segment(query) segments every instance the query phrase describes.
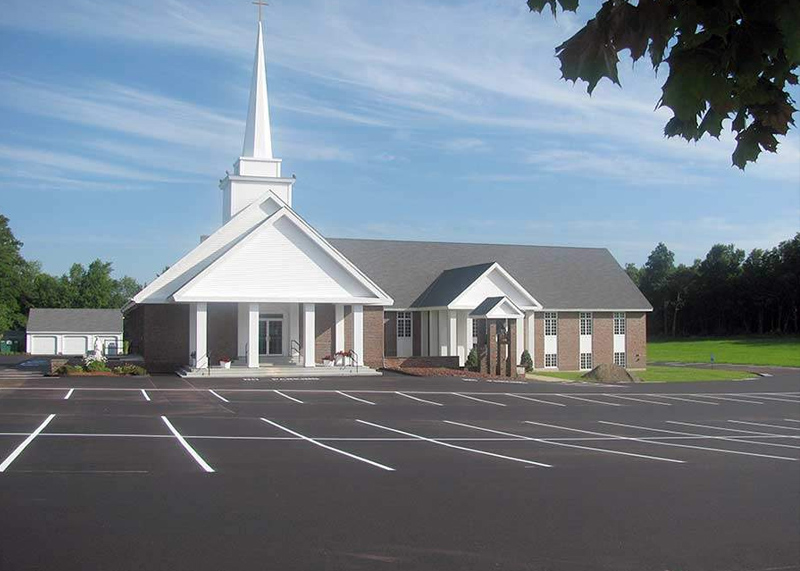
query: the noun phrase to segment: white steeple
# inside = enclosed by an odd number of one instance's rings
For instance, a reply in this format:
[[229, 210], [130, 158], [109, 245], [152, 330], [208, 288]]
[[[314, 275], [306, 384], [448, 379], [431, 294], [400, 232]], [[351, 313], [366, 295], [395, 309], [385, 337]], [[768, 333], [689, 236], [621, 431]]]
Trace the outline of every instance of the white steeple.
[[266, 159], [273, 159], [268, 95], [265, 54], [264, 54], [263, 31], [261, 20], [259, 21], [255, 59], [251, 85], [248, 114], [242, 156], [247, 158]]
[[[281, 160], [273, 157], [270, 121], [262, 23], [259, 19], [255, 60], [252, 79], [248, 114], [242, 156], [235, 162], [233, 173], [229, 173], [220, 183], [220, 187], [223, 192], [223, 223], [226, 223], [239, 212], [264, 195], [269, 189], [281, 200], [291, 207], [294, 177], [284, 179], [281, 175]], [[267, 5], [263, 1], [252, 2], [260, 6]]]

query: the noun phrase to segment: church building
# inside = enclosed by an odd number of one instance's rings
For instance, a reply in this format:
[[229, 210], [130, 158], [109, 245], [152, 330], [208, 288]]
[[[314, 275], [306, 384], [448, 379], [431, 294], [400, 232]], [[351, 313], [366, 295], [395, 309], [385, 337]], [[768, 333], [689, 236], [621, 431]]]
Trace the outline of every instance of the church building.
[[507, 363], [518, 364], [524, 349], [532, 356], [535, 369], [588, 370], [601, 363], [613, 363], [633, 369], [646, 367], [646, 316], [653, 309], [607, 249], [325, 238], [292, 209], [295, 178], [282, 176], [282, 161], [273, 156], [262, 24], [259, 22], [255, 59], [242, 155], [221, 183], [222, 226], [137, 294], [123, 309], [125, 334], [131, 353], [142, 355], [150, 371], [178, 371], [183, 375], [256, 376], [340, 373], [368, 375], [385, 366], [463, 366], [473, 346], [499, 350], [487, 338], [498, 340]]

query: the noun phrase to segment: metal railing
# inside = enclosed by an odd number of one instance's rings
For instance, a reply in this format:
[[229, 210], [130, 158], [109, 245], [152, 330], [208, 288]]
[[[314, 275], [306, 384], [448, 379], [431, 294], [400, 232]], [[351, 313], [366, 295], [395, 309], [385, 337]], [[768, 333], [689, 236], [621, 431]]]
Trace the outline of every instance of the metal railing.
[[298, 358], [298, 365], [300, 360], [302, 357], [302, 348], [300, 342], [296, 339], [290, 339], [290, 358], [293, 358], [296, 351]]

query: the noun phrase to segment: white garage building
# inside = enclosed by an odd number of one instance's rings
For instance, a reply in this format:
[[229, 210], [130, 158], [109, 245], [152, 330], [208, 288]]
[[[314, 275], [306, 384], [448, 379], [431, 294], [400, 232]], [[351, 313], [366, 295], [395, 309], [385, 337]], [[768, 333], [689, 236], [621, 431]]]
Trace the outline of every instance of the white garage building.
[[122, 351], [123, 319], [121, 311], [116, 309], [51, 309], [35, 308], [30, 311], [26, 334], [27, 352], [33, 355], [84, 355], [95, 348], [95, 339], [99, 339], [105, 355], [115, 355]]

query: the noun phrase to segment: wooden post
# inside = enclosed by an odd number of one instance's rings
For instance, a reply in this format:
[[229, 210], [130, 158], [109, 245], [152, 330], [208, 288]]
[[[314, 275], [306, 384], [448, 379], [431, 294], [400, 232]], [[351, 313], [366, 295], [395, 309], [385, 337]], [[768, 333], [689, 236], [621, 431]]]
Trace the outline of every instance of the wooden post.
[[487, 319], [488, 327], [488, 374], [494, 375], [498, 374], [497, 368], [498, 360], [498, 346], [497, 323], [495, 319]]
[[509, 319], [508, 340], [509, 351], [508, 364], [508, 376], [515, 379], [517, 375], [516, 368], [519, 360], [517, 342], [517, 319]]

